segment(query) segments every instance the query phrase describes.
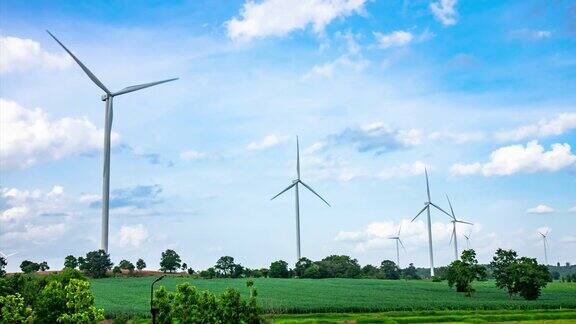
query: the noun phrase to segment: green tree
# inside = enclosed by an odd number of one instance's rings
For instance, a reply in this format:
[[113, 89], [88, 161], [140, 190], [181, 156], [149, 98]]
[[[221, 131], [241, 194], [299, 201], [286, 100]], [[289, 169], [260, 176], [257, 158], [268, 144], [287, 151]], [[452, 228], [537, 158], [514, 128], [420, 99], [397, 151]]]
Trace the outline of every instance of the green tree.
[[296, 262], [294, 270], [294, 274], [299, 277], [303, 277], [304, 273], [313, 263], [311, 260], [305, 257], [302, 257]]
[[4, 277], [6, 273], [5, 268], [7, 266], [7, 262], [5, 258], [4, 257], [0, 257], [0, 277]]
[[171, 249], [168, 249], [162, 253], [162, 255], [160, 265], [160, 270], [164, 272], [168, 271], [169, 272], [171, 273], [177, 269], [181, 267], [181, 261], [180, 257], [175, 251]]
[[363, 267], [362, 268], [362, 276], [365, 278], [380, 278], [381, 276], [381, 274], [380, 269], [370, 264], [368, 264]]
[[205, 279], [210, 279], [215, 278], [217, 274], [216, 273], [215, 269], [212, 267], [208, 268], [199, 272], [199, 277]]
[[112, 269], [113, 264], [110, 259], [109, 255], [103, 250], [98, 250], [96, 251], [92, 251], [87, 253], [85, 258], [82, 259], [83, 261], [80, 266], [80, 270], [83, 270], [89, 277], [96, 278], [103, 278], [106, 276], [106, 272]]
[[517, 292], [515, 287], [516, 277], [514, 272], [515, 270], [515, 266], [518, 262], [517, 257], [517, 253], [512, 250], [505, 250], [499, 248], [495, 253], [493, 260], [490, 264], [492, 269], [493, 275], [496, 281], [496, 287], [502, 289], [506, 289], [510, 299]]
[[42, 271], [46, 271], [50, 269], [46, 261], [44, 261], [38, 264], [38, 266], [39, 270]]
[[75, 269], [78, 265], [78, 260], [72, 255], [67, 255], [64, 262], [64, 267], [72, 269]]
[[21, 262], [20, 269], [25, 273], [32, 273], [36, 272], [40, 270], [40, 266], [39, 264], [28, 260], [25, 260]]
[[53, 280], [44, 287], [40, 293], [34, 308], [38, 321], [42, 323], [56, 323], [58, 318], [67, 311], [66, 302], [67, 302], [65, 289], [61, 281]]
[[188, 266], [186, 263], [183, 263], [181, 267], [182, 270], [185, 271], [187, 270]]
[[234, 262], [234, 258], [230, 256], [223, 256], [219, 258], [214, 267], [221, 276], [225, 277], [229, 277], [232, 273], [234, 269], [235, 264]]
[[139, 271], [142, 271], [145, 267], [146, 269], [146, 264], [144, 260], [140, 258], [140, 259], [137, 260], [136, 267]]
[[547, 283], [552, 282], [552, 279], [548, 267], [545, 265], [540, 264], [533, 258], [521, 257], [513, 267], [513, 270], [515, 278], [515, 289], [525, 300], [535, 300], [541, 295], [541, 288], [545, 287]]
[[277, 260], [279, 261], [272, 262], [270, 266], [269, 272], [268, 274], [270, 278], [287, 278], [291, 275], [288, 269], [288, 263], [282, 260]]
[[396, 264], [392, 261], [388, 260], [384, 260], [381, 264], [380, 269], [383, 275], [384, 279], [395, 280], [400, 279], [400, 274], [401, 274], [400, 270]]
[[31, 308], [27, 306], [23, 297], [18, 293], [12, 295], [0, 296], [0, 323], [4, 324], [23, 323], [34, 323], [35, 319], [34, 314]]
[[94, 304], [94, 298], [90, 287], [90, 283], [87, 281], [72, 279], [65, 288], [66, 296], [66, 303], [67, 311], [59, 317], [57, 321], [60, 323], [94, 323], [104, 319], [104, 311], [95, 307]]
[[153, 302], [153, 306], [157, 312], [157, 323], [162, 324], [173, 324], [171, 307], [172, 299], [172, 294], [170, 294], [164, 286], [160, 286], [159, 288], [155, 290], [154, 295]]
[[475, 290], [472, 288], [471, 283], [475, 280], [480, 280], [486, 276], [486, 268], [478, 264], [475, 251], [471, 249], [462, 251], [461, 260], [453, 261], [446, 269], [446, 278], [450, 287], [456, 286], [456, 290], [459, 292], [465, 292], [466, 296], [470, 297]]
[[312, 265], [307, 268], [306, 269], [304, 272], [302, 277], [305, 278], [314, 279], [318, 279], [322, 278], [320, 267], [317, 263], [313, 263]]
[[409, 280], [416, 280], [421, 279], [419, 275], [418, 276], [417, 271], [413, 263], [410, 263], [408, 267], [402, 270], [402, 275], [404, 279]]
[[345, 255], [331, 255], [327, 257], [316, 263], [320, 268], [321, 278], [355, 278], [360, 276], [361, 272], [361, 268], [357, 260]]
[[115, 266], [112, 268], [112, 272], [116, 277], [116, 275], [120, 275], [122, 272], [122, 268], [121, 270], [120, 266]]
[[119, 264], [120, 269], [124, 269], [130, 271], [128, 272], [133, 273], [135, 266], [129, 261], [125, 260], [121, 260]]

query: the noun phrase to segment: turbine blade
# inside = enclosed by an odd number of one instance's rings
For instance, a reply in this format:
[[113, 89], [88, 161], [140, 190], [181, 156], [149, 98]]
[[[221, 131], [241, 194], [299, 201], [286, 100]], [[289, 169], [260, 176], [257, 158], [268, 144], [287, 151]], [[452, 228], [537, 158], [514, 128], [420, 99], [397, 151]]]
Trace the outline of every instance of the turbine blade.
[[298, 135], [296, 139], [297, 141], [297, 178], [299, 181], [300, 177], [300, 161], [299, 148], [299, 144]]
[[445, 214], [452, 218], [452, 215], [451, 215], [447, 212], [438, 206], [433, 203], [429, 203], [433, 206]]
[[329, 206], [331, 206], [328, 202], [317, 193], [309, 186], [300, 180], [298, 180], [301, 184], [313, 193], [323, 201]]
[[447, 194], [445, 194], [449, 204], [450, 209], [452, 216], [453, 219], [456, 220], [452, 205], [451, 206], [451, 202]]
[[142, 84], [127, 87], [119, 91], [112, 94], [114, 96], [120, 95], [131, 92], [143, 89], [149, 87], [172, 81], [178, 80], [180, 78], [172, 78], [170, 79]]
[[111, 96], [111, 93], [104, 85], [86, 66], [67, 48], [49, 31], [47, 29], [47, 32], [76, 62], [93, 82], [106, 93]]
[[475, 224], [465, 221], [459, 220], [455, 220], [456, 222], [461, 223], [467, 224], [469, 225], [473, 225]]
[[398, 240], [402, 247], [405, 253], [407, 253], [406, 249], [402, 241], [400, 241], [402, 240], [398, 238]]
[[449, 246], [453, 245], [452, 244], [452, 243], [454, 236], [454, 232], [452, 232], [449, 243]]
[[430, 202], [431, 200], [430, 195], [429, 182], [428, 175], [426, 167], [425, 168], [426, 183], [427, 191], [428, 201]]
[[411, 221], [412, 222], [417, 218], [418, 218], [419, 215], [426, 210], [426, 208], [430, 207], [429, 206], [427, 203], [426, 206], [419, 212], [418, 213]]
[[273, 200], [285, 192], [293, 187], [298, 183], [296, 182], [294, 182], [279, 193], [270, 199]]
[[398, 230], [398, 232], [397, 236], [399, 237], [400, 236], [401, 228], [401, 223]]

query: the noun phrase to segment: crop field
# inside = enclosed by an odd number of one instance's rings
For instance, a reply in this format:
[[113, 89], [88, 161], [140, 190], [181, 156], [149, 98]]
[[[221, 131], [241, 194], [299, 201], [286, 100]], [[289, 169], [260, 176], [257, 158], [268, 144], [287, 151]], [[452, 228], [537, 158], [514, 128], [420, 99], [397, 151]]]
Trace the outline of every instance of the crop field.
[[[259, 303], [268, 314], [329, 313], [351, 313], [405, 311], [480, 310], [524, 310], [571, 309], [573, 315], [576, 308], [576, 283], [565, 283], [555, 282], [550, 284], [544, 289], [540, 298], [535, 301], [526, 301], [518, 297], [509, 301], [506, 292], [496, 288], [493, 281], [474, 283], [476, 291], [473, 298], [468, 298], [449, 288], [445, 282], [389, 280], [361, 279], [281, 279], [261, 278], [254, 280], [258, 293]], [[108, 315], [123, 314], [145, 316], [149, 315], [149, 301], [150, 287], [153, 277], [138, 277], [134, 278], [110, 278], [91, 281], [97, 307], [103, 308]], [[210, 290], [219, 294], [228, 287], [236, 288], [244, 294], [248, 293], [245, 279], [226, 279], [196, 280], [184, 277], [167, 277], [155, 286], [164, 285], [172, 291], [178, 283], [188, 282], [202, 290]]]

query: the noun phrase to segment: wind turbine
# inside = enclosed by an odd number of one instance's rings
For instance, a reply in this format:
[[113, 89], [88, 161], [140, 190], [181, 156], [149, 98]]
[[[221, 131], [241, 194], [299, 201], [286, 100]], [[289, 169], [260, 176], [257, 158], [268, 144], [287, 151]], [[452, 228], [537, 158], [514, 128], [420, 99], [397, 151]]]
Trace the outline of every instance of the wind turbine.
[[405, 247], [400, 238], [401, 226], [400, 224], [400, 226], [396, 236], [390, 237], [388, 238], [390, 239], [394, 239], [396, 242], [396, 246], [397, 262], [397, 266], [400, 270], [401, 266], [400, 268], [399, 248], [399, 245], [401, 245], [405, 252], [406, 254], [406, 250]]
[[270, 199], [273, 200], [287, 191], [292, 188], [296, 189], [295, 190], [295, 204], [296, 226], [297, 255], [297, 260], [300, 260], [301, 256], [300, 231], [300, 222], [299, 199], [299, 183], [314, 194], [330, 207], [330, 204], [310, 187], [310, 186], [303, 182], [300, 177], [300, 165], [299, 144], [298, 137], [296, 137], [297, 141], [297, 159], [296, 163], [297, 177], [291, 184], [275, 196]]
[[470, 225], [474, 225], [472, 223], [457, 219], [454, 212], [451, 202], [447, 194], [446, 193], [446, 197], [447, 199], [449, 204], [452, 217], [452, 222], [451, 220], [453, 227], [452, 234], [451, 236], [450, 243], [451, 245], [453, 239], [454, 243], [454, 248], [455, 260], [458, 260], [459, 258], [458, 248], [457, 243], [457, 238], [456, 223], [461, 223]]
[[18, 254], [18, 252], [14, 252], [12, 253], [6, 254], [0, 251], [0, 255], [6, 259], [8, 259], [8, 258], [17, 254]]
[[113, 117], [113, 97], [132, 92], [179, 79], [175, 78], [165, 80], [142, 84], [130, 86], [115, 92], [111, 92], [82, 62], [49, 31], [47, 31], [50, 36], [68, 53], [92, 81], [101, 89], [106, 93], [100, 99], [105, 102], [105, 122], [104, 145], [103, 168], [103, 181], [102, 204], [102, 226], [101, 249], [108, 253], [109, 196], [110, 174], [110, 140]]
[[418, 214], [410, 221], [412, 222], [416, 219], [425, 211], [427, 211], [427, 224], [429, 247], [430, 269], [430, 276], [434, 278], [434, 267], [433, 252], [432, 239], [431, 222], [431, 218], [430, 214], [431, 206], [451, 217], [451, 215], [435, 204], [431, 202], [429, 183], [427, 169], [425, 168], [427, 195], [428, 201], [426, 201], [423, 209], [418, 212]]
[[547, 229], [545, 233], [541, 233], [539, 230], [538, 232], [542, 237], [543, 241], [544, 251], [545, 261], [545, 265], [548, 266], [547, 252], [548, 246], [547, 241], [547, 237], [549, 233], [549, 232]]
[[470, 249], [470, 234], [467, 235], [465, 234], [462, 235], [465, 237], [467, 245], [467, 249]]

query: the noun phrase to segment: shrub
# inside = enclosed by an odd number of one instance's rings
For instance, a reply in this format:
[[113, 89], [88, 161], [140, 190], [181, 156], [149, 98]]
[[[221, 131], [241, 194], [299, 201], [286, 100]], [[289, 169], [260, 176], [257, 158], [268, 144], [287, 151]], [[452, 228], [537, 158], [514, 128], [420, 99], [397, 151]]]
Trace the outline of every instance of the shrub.
[[24, 300], [20, 294], [18, 293], [12, 295], [0, 296], [0, 323], [4, 323], [8, 324], [15, 323], [33, 323], [35, 318], [34, 319], [34, 314], [31, 308], [27, 306]]
[[66, 302], [66, 293], [63, 285], [60, 281], [53, 280], [46, 285], [41, 291], [35, 304], [34, 308], [38, 321], [42, 323], [56, 323], [59, 317], [67, 311]]
[[162, 324], [172, 324], [171, 299], [171, 295], [164, 286], [160, 286], [160, 288], [156, 289], [154, 293], [153, 303], [153, 307], [154, 307], [157, 314], [157, 323]]
[[57, 321], [60, 323], [93, 323], [104, 319], [104, 311], [95, 307], [94, 304], [94, 298], [90, 288], [90, 282], [75, 279], [71, 279], [65, 288], [66, 296], [66, 305], [67, 311], [59, 317]]
[[470, 249], [471, 250], [464, 250], [461, 256], [461, 260], [457, 260], [451, 263], [446, 270], [446, 278], [450, 287], [456, 286], [456, 290], [459, 292], [465, 292], [469, 298], [475, 290], [472, 288], [471, 283], [475, 280], [477, 280], [486, 276], [486, 269], [482, 266], [478, 264], [475, 251]]
[[282, 260], [278, 261], [272, 262], [268, 274], [270, 278], [286, 278], [290, 277], [290, 273], [288, 269], [288, 263]]
[[122, 268], [121, 270], [120, 266], [114, 266], [112, 270], [112, 273], [115, 275], [120, 275], [122, 272]]
[[0, 257], [0, 277], [4, 277], [6, 273], [5, 268], [7, 266], [7, 262], [5, 258], [4, 257]]

